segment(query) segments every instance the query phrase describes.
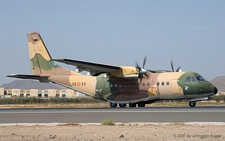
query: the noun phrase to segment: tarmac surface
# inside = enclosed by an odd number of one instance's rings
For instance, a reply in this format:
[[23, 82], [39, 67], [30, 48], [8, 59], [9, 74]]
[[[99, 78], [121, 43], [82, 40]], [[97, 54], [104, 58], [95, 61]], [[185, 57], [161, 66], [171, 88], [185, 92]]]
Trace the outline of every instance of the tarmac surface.
[[110, 119], [116, 122], [176, 122], [225, 122], [225, 106], [201, 106], [192, 108], [190, 107], [157, 107], [135, 108], [85, 108], [63, 109], [51, 109], [39, 108], [17, 109], [0, 109], [0, 124], [13, 123], [72, 123], [70, 122], [77, 123], [100, 123], [104, 120]]

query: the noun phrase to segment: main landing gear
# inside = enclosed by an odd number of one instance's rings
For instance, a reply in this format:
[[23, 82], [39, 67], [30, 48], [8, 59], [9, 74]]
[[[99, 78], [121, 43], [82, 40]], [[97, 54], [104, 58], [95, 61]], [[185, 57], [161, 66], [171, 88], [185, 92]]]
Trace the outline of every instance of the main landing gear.
[[116, 108], [117, 107], [117, 103], [114, 103], [110, 102], [110, 107], [112, 108]]
[[[129, 107], [133, 108], [136, 107], [137, 104], [139, 108], [140, 107], [145, 107], [145, 103], [143, 102], [140, 102], [136, 103], [131, 103], [130, 102]], [[112, 108], [116, 108], [117, 107], [117, 103], [114, 103], [110, 102], [110, 107]], [[127, 104], [125, 103], [120, 103], [119, 106], [121, 108], [125, 108]]]
[[136, 103], [131, 103], [130, 102], [129, 107], [136, 107]]
[[126, 107], [126, 104], [120, 104], [118, 105], [122, 108]]

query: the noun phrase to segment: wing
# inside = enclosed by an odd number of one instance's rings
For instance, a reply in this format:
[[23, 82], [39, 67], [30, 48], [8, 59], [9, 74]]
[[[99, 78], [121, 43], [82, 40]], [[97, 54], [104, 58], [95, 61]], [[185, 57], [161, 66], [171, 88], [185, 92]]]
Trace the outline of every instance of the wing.
[[71, 65], [76, 66], [78, 68], [79, 72], [84, 71], [82, 70], [88, 71], [93, 75], [97, 75], [102, 73], [106, 73], [116, 71], [122, 68], [118, 66], [116, 66], [103, 64], [88, 62], [75, 60], [65, 59], [52, 59], [55, 61]]
[[41, 82], [50, 82], [48, 80], [48, 76], [33, 75], [29, 75], [15, 74], [9, 74], [11, 75], [7, 75], [7, 77], [19, 78], [24, 79], [30, 79], [39, 80]]

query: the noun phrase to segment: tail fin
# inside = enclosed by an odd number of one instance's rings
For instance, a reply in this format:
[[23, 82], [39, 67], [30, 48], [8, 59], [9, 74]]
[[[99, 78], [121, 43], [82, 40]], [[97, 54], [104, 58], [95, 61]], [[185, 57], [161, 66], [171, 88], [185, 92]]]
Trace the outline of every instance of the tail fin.
[[82, 75], [78, 73], [68, 69], [62, 67], [56, 64], [55, 64], [50, 55], [39, 33], [35, 32], [31, 33], [28, 33], [28, 44], [30, 59], [31, 67], [33, 76], [34, 75], [42, 75], [46, 76], [55, 75], [69, 75], [73, 74]]

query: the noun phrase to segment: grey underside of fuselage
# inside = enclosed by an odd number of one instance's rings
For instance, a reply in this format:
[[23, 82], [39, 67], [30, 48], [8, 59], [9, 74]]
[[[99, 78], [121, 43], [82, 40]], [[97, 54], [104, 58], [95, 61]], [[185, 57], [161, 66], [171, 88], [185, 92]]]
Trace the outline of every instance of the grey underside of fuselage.
[[123, 103], [121, 104], [127, 103], [125, 104], [133, 103], [137, 103], [143, 101], [149, 103], [147, 102], [152, 103], [159, 100], [172, 100], [187, 99], [194, 99], [199, 98], [202, 100], [205, 100], [200, 98], [205, 98], [206, 98], [215, 94], [211, 93], [207, 93], [209, 94], [198, 94], [182, 95], [184, 94], [180, 95], [171, 95], [173, 94], [169, 95], [170, 94], [166, 95], [151, 96], [141, 99], [140, 101], [140, 99], [136, 101], [135, 100], [129, 101], [112, 101], [106, 100], [113, 103]]
[[148, 101], [155, 100], [169, 100], [184, 99], [191, 99], [195, 98], [208, 97], [214, 95], [214, 93], [208, 93], [206, 94], [196, 94], [182, 95], [184, 94], [180, 95], [164, 95], [152, 96], [148, 97]]

